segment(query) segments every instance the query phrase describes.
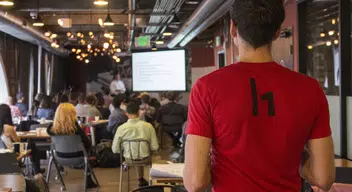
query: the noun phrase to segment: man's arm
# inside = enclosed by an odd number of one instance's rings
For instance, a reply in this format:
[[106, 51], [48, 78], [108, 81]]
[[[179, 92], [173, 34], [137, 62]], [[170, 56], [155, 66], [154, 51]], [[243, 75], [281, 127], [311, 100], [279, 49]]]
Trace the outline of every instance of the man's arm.
[[120, 153], [121, 149], [120, 151], [121, 136], [122, 137], [121, 133], [121, 129], [118, 129], [116, 132], [115, 136], [114, 137], [112, 145], [112, 149], [113, 153]]
[[209, 156], [211, 144], [211, 139], [204, 137], [192, 135], [188, 135], [187, 138], [185, 153], [184, 181], [184, 185], [189, 192], [200, 192], [207, 188], [210, 185], [211, 181], [210, 164], [210, 160]]
[[317, 90], [315, 98], [317, 102], [316, 106], [315, 123], [311, 130], [311, 133], [306, 147], [307, 154], [307, 158], [302, 160], [302, 165], [300, 169], [301, 176], [308, 181], [311, 185], [315, 185], [325, 191], [328, 191], [331, 187], [335, 180], [334, 148], [333, 144], [333, 140], [331, 136], [330, 119], [329, 108], [327, 100], [325, 95], [318, 82], [316, 82]]
[[154, 127], [150, 124], [150, 128], [149, 128], [151, 132], [151, 141], [150, 146], [151, 144], [151, 150], [153, 151], [157, 151], [159, 148], [158, 140], [156, 134]]
[[332, 137], [330, 137], [319, 139], [315, 139], [309, 140], [307, 145], [308, 157], [306, 161], [301, 165], [300, 172], [302, 177], [306, 180], [312, 185], [316, 186], [325, 191], [329, 191], [331, 187], [335, 180], [335, 172], [334, 153], [334, 149]]

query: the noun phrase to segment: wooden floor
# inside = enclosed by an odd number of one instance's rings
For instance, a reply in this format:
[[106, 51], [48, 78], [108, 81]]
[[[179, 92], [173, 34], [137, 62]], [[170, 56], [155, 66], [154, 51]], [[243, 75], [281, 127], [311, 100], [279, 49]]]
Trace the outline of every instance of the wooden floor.
[[[119, 186], [119, 180], [120, 168], [106, 169], [95, 168], [94, 170], [101, 185], [100, 192], [118, 192]], [[83, 170], [66, 169], [66, 173], [67, 173], [64, 177], [65, 185], [66, 183], [67, 192], [79, 192], [83, 191]], [[178, 150], [175, 150], [170, 147], [161, 151], [153, 156], [153, 163], [166, 163], [166, 161], [171, 161], [178, 157]], [[55, 180], [54, 175], [55, 177], [56, 173], [53, 168], [52, 177], [50, 183], [50, 192], [60, 192], [61, 185], [59, 180]], [[130, 180], [131, 190], [137, 187], [138, 183], [135, 170], [131, 168], [130, 173]], [[336, 159], [335, 163], [337, 167], [352, 167], [352, 162], [347, 160], [340, 159]], [[126, 178], [127, 176], [125, 173], [123, 184], [123, 192], [128, 192], [127, 187], [127, 182]], [[148, 178], [149, 169], [145, 167], [145, 178]], [[92, 189], [88, 191], [97, 191], [96, 189]]]
[[[119, 188], [120, 169], [118, 168], [105, 169], [95, 168], [94, 170], [100, 183], [101, 187], [99, 190], [101, 192], [118, 192]], [[83, 170], [77, 170], [69, 169], [65, 168], [67, 174], [64, 177], [64, 181], [66, 185], [67, 192], [80, 192], [84, 190], [83, 181]], [[168, 161], [172, 161], [178, 157], [178, 150], [172, 149], [171, 146], [153, 155], [153, 163], [165, 163]], [[55, 180], [56, 171], [53, 166], [53, 172], [52, 170], [49, 186], [51, 192], [60, 192], [61, 185], [59, 180]], [[138, 187], [138, 182], [135, 169], [130, 169], [130, 190], [134, 189]], [[123, 186], [123, 192], [128, 192], [127, 187], [127, 175], [125, 171]], [[149, 169], [145, 168], [144, 175], [147, 180], [149, 176]], [[96, 189], [92, 189], [88, 191], [97, 191]]]

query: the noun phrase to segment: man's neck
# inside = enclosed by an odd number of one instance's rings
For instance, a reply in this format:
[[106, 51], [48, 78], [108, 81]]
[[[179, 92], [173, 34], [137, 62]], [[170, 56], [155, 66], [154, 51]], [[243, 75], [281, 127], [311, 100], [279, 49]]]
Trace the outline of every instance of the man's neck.
[[256, 63], [261, 63], [272, 62], [273, 60], [270, 47], [269, 46], [265, 46], [254, 49], [247, 46], [243, 46], [242, 48], [239, 48], [239, 62]]

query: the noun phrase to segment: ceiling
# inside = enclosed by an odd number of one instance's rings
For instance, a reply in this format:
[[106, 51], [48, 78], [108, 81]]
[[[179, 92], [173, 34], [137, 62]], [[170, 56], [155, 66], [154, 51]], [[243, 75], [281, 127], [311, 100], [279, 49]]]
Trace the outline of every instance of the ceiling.
[[[100, 6], [94, 5], [93, 0], [15, 0], [15, 6], [8, 8], [1, 7], [0, 9], [5, 10], [31, 23], [33, 22], [32, 16], [38, 14], [44, 23], [44, 27], [37, 27], [43, 34], [48, 31], [59, 35], [55, 38], [59, 44], [65, 47], [70, 47], [79, 46], [82, 38], [67, 38], [67, 31], [75, 34], [79, 32], [83, 33], [86, 44], [91, 43], [100, 44], [107, 40], [103, 36], [104, 32], [114, 32], [114, 39], [123, 49], [126, 48], [128, 37], [129, 21], [128, 16], [130, 12], [128, 0], [110, 0], [108, 6]], [[135, 0], [136, 8], [134, 12], [135, 17], [134, 36], [147, 35], [151, 37], [152, 41], [159, 40], [163, 40], [167, 41], [169, 37], [163, 37], [162, 32], [177, 32], [179, 28], [187, 19], [197, 7], [202, 0], [196, 0], [191, 2], [188, 0]], [[116, 25], [109, 27], [101, 27], [98, 22], [99, 19], [105, 20], [108, 12]], [[68, 18], [72, 19], [72, 28], [62, 28], [58, 23], [59, 18]], [[94, 34], [94, 39], [90, 38], [88, 34], [91, 30]]]

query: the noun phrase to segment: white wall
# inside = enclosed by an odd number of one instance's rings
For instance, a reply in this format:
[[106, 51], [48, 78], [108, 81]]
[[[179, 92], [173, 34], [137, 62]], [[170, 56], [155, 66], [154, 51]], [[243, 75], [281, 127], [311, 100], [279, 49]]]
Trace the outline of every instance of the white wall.
[[347, 155], [348, 159], [352, 159], [352, 97], [347, 97], [347, 151], [348, 149]]
[[[330, 123], [332, 131], [332, 135], [334, 140], [335, 154], [340, 155], [341, 148], [340, 141], [341, 136], [340, 127], [340, 100], [339, 96], [327, 96], [327, 98], [329, 105], [330, 119]], [[352, 111], [352, 106], [351, 108], [351, 113]]]

